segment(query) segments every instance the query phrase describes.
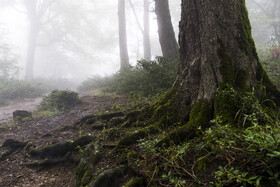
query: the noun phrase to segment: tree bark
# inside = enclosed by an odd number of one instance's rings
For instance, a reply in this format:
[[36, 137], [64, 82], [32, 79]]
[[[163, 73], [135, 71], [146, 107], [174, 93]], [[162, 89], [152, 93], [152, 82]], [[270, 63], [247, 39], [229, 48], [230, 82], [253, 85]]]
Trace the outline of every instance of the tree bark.
[[36, 5], [36, 0], [33, 0], [29, 1], [25, 1], [25, 5], [28, 13], [29, 23], [29, 31], [28, 40], [27, 55], [26, 60], [25, 75], [25, 79], [28, 80], [33, 79], [34, 74], [33, 73], [34, 65], [34, 61], [36, 48], [36, 44], [40, 28], [40, 19], [37, 14]]
[[125, 0], [118, 0], [118, 12], [119, 30], [119, 43], [121, 67], [120, 70], [123, 71], [129, 68], [129, 59], [127, 45], [127, 41], [126, 24], [126, 17], [125, 4]]
[[155, 12], [157, 16], [158, 29], [159, 39], [163, 55], [165, 57], [169, 59], [173, 59], [177, 58], [179, 54], [177, 41], [176, 40], [175, 33], [172, 24], [168, 0], [155, 0]]
[[[230, 85], [234, 88], [241, 91], [250, 91], [254, 89], [259, 94], [271, 98], [279, 105], [279, 100], [274, 98], [280, 98], [279, 92], [269, 79], [269, 77], [263, 69], [258, 59], [254, 42], [251, 36], [251, 28], [245, 3], [245, 0], [214, 0], [182, 0], [182, 18], [180, 24], [180, 32], [179, 36], [180, 50], [180, 62], [178, 76], [172, 88], [161, 101], [158, 108], [154, 114], [157, 118], [168, 115], [169, 120], [173, 114], [172, 121], [189, 121], [189, 115], [194, 107], [198, 112], [202, 110], [196, 108], [196, 104], [209, 107], [211, 110], [210, 114], [214, 114], [219, 107], [216, 102], [216, 93], [217, 89]], [[265, 91], [261, 90], [265, 87]]]
[[144, 59], [147, 60], [151, 60], [151, 54], [150, 37], [150, 13], [149, 8], [150, 10], [149, 1], [150, 0], [143, 0], [144, 2], [144, 24], [143, 39], [144, 55]]

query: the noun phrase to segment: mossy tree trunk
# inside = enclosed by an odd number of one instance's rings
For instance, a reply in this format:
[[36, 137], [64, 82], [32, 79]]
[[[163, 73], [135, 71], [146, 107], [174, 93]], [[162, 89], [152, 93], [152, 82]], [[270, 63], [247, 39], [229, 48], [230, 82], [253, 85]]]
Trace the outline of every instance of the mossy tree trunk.
[[251, 35], [251, 28], [245, 3], [245, 0], [183, 0], [182, 3], [182, 15], [180, 25], [179, 43], [180, 45], [180, 65], [177, 79], [171, 91], [163, 98], [153, 116], [158, 116], [166, 111], [170, 114], [177, 113], [172, 119], [187, 120], [192, 120], [187, 117], [193, 107], [202, 101], [209, 103], [213, 115], [214, 104], [216, 90], [227, 84], [240, 91], [247, 91], [253, 88], [259, 88], [262, 84], [266, 89], [266, 93], [271, 96], [279, 97], [279, 93], [275, 86], [271, 83], [261, 65], [258, 58], [254, 42]]

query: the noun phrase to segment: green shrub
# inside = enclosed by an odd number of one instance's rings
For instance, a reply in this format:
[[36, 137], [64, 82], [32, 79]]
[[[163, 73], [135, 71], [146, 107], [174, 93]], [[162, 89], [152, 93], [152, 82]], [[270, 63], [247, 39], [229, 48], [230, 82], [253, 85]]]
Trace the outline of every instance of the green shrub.
[[43, 87], [37, 84], [33, 84], [29, 82], [19, 80], [15, 80], [12, 79], [8, 80], [0, 80], [0, 105], [8, 104], [11, 101], [16, 100], [20, 100], [33, 98], [41, 96], [45, 91]]
[[82, 102], [81, 101], [78, 95], [78, 93], [72, 91], [66, 90], [53, 90], [48, 96], [44, 97], [42, 102], [40, 103], [39, 110], [43, 111], [45, 110], [52, 111], [56, 111], [63, 112], [69, 110], [78, 104]]
[[175, 79], [177, 74], [178, 60], [174, 61], [168, 61], [162, 57], [158, 57], [153, 61], [148, 61], [144, 60], [138, 61], [137, 65], [123, 72], [120, 72], [110, 77], [103, 78], [99, 77], [95, 77], [84, 82], [78, 89], [82, 91], [87, 91], [93, 89], [101, 88], [105, 91], [110, 92], [115, 92], [120, 94], [124, 94], [138, 97], [139, 96], [153, 96], [164, 92], [171, 87]]

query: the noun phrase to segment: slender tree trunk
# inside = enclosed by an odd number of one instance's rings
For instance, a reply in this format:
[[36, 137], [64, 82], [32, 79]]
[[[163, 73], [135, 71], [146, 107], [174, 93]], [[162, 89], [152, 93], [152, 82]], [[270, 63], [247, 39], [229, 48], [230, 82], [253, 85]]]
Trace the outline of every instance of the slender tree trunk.
[[26, 62], [25, 79], [28, 80], [33, 79], [34, 75], [34, 67], [35, 57], [36, 47], [36, 43], [38, 36], [39, 30], [36, 24], [32, 23], [30, 23], [29, 29], [28, 44], [27, 53]]
[[26, 8], [28, 13], [29, 23], [29, 31], [28, 40], [27, 55], [26, 60], [25, 75], [25, 79], [28, 80], [33, 79], [34, 73], [33, 74], [34, 68], [34, 62], [35, 58], [36, 44], [39, 32], [40, 22], [37, 14], [36, 5], [36, 0], [33, 0], [29, 1], [25, 1]]
[[128, 68], [129, 68], [129, 61], [127, 45], [127, 41], [126, 24], [126, 19], [125, 4], [125, 0], [118, 0], [118, 11], [119, 29], [119, 42], [120, 56], [121, 66], [120, 70], [123, 71]]
[[144, 2], [144, 26], [143, 39], [144, 55], [144, 59], [149, 60], [151, 60], [151, 54], [150, 37], [150, 13], [149, 8], [150, 10], [149, 0], [143, 0]]
[[158, 29], [159, 39], [163, 55], [165, 57], [169, 59], [175, 59], [178, 55], [179, 54], [178, 49], [178, 45], [176, 39], [174, 30], [172, 25], [170, 12], [168, 0], [155, 0], [155, 12], [157, 16]]
[[275, 39], [276, 39], [278, 45], [280, 45], [280, 40], [279, 25], [279, 21], [275, 21], [278, 19], [279, 19], [279, 8], [280, 8], [279, 4], [279, 0], [274, 0], [273, 5], [272, 15], [273, 23], [272, 21], [272, 26], [274, 30]]

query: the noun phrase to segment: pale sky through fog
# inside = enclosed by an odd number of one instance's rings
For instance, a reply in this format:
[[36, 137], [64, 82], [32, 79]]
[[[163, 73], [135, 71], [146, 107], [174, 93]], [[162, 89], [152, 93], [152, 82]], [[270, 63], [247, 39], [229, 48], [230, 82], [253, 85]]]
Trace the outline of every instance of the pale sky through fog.
[[[52, 56], [48, 53], [46, 53], [48, 49], [40, 47], [36, 50], [35, 72], [35, 76], [43, 76], [52, 77], [54, 73], [59, 75], [59, 70], [54, 68], [50, 68], [63, 61], [64, 62], [57, 66], [66, 69], [63, 71], [69, 71], [60, 74], [67, 78], [74, 77], [78, 75], [83, 78], [90, 77], [94, 75], [109, 75], [119, 70], [119, 54], [117, 39], [118, 35], [117, 10], [117, 0], [105, 1], [106, 2], [95, 1], [96, 8], [92, 12], [91, 9], [94, 5], [88, 6], [89, 0], [84, 0], [84, 3], [87, 3], [84, 7], [86, 7], [85, 11], [89, 12], [93, 17], [96, 10], [96, 16], [107, 17], [106, 22], [98, 23], [97, 27], [106, 29], [110, 27], [110, 33], [101, 33], [104, 35], [109, 35], [113, 41], [112, 46], [98, 48], [91, 51], [92, 60], [79, 60], [76, 58], [71, 59], [66, 63], [62, 57], [60, 61], [56, 56]], [[28, 20], [25, 14], [11, 7], [1, 7], [0, 16], [0, 23], [6, 34], [4, 37], [5, 41], [13, 46], [12, 50], [18, 57], [19, 62], [18, 65], [23, 69], [25, 64], [27, 41], [27, 32]], [[128, 47], [130, 58], [130, 63], [134, 66], [138, 60], [141, 59], [143, 55], [142, 44], [142, 35], [137, 25], [130, 5], [128, 2], [126, 6], [127, 20]], [[159, 46], [158, 38], [156, 16], [151, 10], [150, 21], [150, 29], [152, 53], [153, 56], [161, 55], [160, 44]], [[172, 14], [177, 16], [174, 26], [177, 36], [178, 30], [178, 9], [180, 9], [180, 0], [176, 0], [171, 3], [170, 7]], [[135, 6], [139, 20], [142, 24], [142, 8], [140, 0], [134, 0]], [[92, 35], [88, 35], [94, 42], [94, 38], [99, 39], [104, 36], [98, 36], [94, 33]], [[151, 2], [151, 9], [154, 7]], [[17, 9], [23, 9], [18, 6]], [[94, 25], [97, 23], [93, 22], [91, 23]], [[91, 49], [84, 49], [89, 51]], [[85, 38], [81, 38], [82, 41]], [[55, 60], [59, 62], [54, 62]], [[53, 71], [58, 71], [58, 73]]]

